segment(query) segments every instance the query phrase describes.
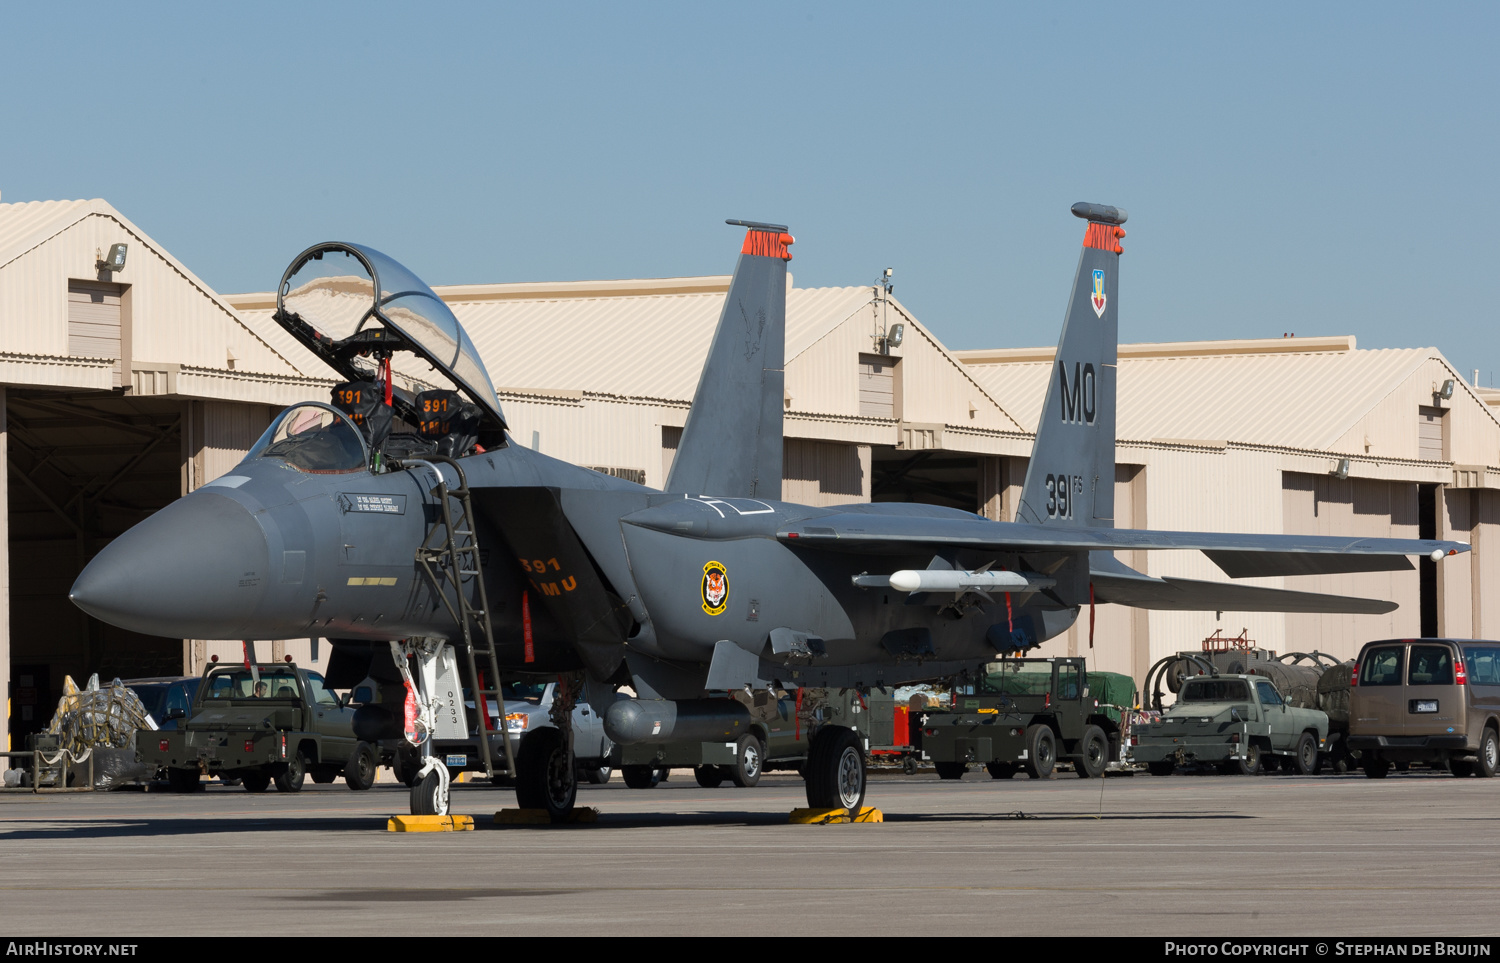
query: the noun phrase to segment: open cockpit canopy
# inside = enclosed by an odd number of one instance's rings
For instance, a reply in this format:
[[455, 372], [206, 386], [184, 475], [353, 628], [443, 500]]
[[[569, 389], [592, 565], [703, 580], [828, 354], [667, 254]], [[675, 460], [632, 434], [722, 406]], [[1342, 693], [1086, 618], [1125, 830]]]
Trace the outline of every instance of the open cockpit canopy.
[[[312, 246], [297, 256], [285, 272], [278, 291], [276, 321], [349, 381], [369, 381], [381, 377], [381, 365], [396, 352], [407, 351], [430, 364], [480, 411], [479, 440], [489, 448], [502, 443], [505, 423], [492, 382], [474, 346], [451, 310], [423, 281], [398, 262], [371, 248], [352, 243], [330, 242]], [[402, 417], [415, 426], [422, 418], [410, 393], [392, 393], [391, 401]]]

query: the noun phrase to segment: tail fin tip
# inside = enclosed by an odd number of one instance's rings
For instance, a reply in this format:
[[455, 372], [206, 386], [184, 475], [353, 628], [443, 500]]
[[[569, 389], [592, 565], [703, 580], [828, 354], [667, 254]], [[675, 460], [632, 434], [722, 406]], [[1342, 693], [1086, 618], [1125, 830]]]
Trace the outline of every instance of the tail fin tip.
[[1112, 206], [1085, 202], [1079, 202], [1072, 205], [1071, 210], [1074, 216], [1092, 221], [1113, 225], [1120, 225], [1125, 223], [1129, 217], [1126, 210]]

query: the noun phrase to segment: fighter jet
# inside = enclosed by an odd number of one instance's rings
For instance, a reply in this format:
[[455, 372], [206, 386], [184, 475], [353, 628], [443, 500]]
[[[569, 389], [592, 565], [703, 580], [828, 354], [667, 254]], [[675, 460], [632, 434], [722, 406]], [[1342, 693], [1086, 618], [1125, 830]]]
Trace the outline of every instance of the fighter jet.
[[[814, 507], [780, 501], [786, 263], [793, 240], [784, 225], [741, 221], [746, 237], [666, 489], [660, 492], [551, 458], [512, 441], [488, 374], [458, 321], [429, 287], [390, 257], [355, 243], [320, 243], [297, 255], [281, 280], [276, 319], [344, 378], [329, 404], [307, 401], [281, 414], [236, 469], [149, 518], [107, 546], [79, 576], [70, 597], [94, 617], [143, 633], [194, 638], [266, 639], [315, 636], [331, 640], [330, 679], [399, 678], [405, 698], [365, 714], [369, 738], [399, 738], [423, 755], [412, 811], [446, 812], [448, 779], [432, 740], [470, 728], [454, 689], [493, 690], [499, 674], [564, 676], [553, 708], [562, 721], [584, 687], [617, 744], [733, 738], [747, 729], [748, 710], [725, 690], [880, 688], [956, 674], [994, 656], [1025, 651], [1066, 630], [1090, 601], [1158, 608], [1357, 612], [1389, 612], [1392, 602], [1147, 576], [1114, 561], [1114, 550], [1202, 550], [1231, 577], [1388, 570], [1469, 550], [1453, 541], [1142, 531], [1112, 527], [1118, 270], [1125, 211], [1081, 203], [1072, 212], [1089, 222], [1016, 522], [1000, 523], [958, 510], [905, 502]], [[855, 808], [865, 801], [865, 740], [853, 727], [815, 724], [803, 773], [810, 807]], [[566, 722], [547, 739], [527, 738], [514, 765], [518, 799], [564, 819], [577, 797]], [[412, 392], [395, 385], [425, 364], [445, 387]]]

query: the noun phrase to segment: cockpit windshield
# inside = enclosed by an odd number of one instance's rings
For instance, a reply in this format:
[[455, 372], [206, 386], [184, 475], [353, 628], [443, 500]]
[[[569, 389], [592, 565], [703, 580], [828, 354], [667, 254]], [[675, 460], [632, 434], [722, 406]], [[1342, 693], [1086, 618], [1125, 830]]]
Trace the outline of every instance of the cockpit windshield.
[[418, 277], [390, 257], [360, 244], [330, 243], [309, 248], [288, 268], [279, 293], [279, 312], [309, 325], [318, 336], [340, 342], [375, 328], [387, 328], [447, 376], [502, 428], [504, 423], [492, 381], [479, 358], [479, 353], [448, 306]]
[[248, 458], [264, 457], [281, 459], [293, 468], [310, 473], [340, 473], [364, 470], [368, 467], [369, 455], [362, 436], [346, 416], [329, 406], [318, 403], [304, 403], [289, 408], [278, 417], [252, 448]]

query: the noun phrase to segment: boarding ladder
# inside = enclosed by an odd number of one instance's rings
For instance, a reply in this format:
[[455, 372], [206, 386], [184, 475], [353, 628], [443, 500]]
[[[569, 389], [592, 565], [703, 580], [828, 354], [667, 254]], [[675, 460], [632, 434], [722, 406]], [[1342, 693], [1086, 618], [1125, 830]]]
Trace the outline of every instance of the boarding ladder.
[[[496, 699], [499, 733], [504, 750], [504, 773], [513, 779], [516, 774], [515, 759], [506, 721], [500, 671], [471, 498], [464, 471], [456, 460], [430, 453], [421, 459], [403, 459], [403, 468], [426, 464], [438, 478], [434, 492], [439, 510], [414, 558], [434, 591], [460, 629], [460, 639], [454, 640], [464, 653], [475, 703], [479, 749], [487, 777], [493, 778], [499, 771], [492, 756], [486, 696], [493, 695]], [[481, 676], [475, 654], [477, 633], [482, 656], [488, 660], [488, 676]], [[464, 589], [464, 579], [473, 579], [475, 608]], [[457, 477], [457, 488], [448, 486], [442, 465]]]

